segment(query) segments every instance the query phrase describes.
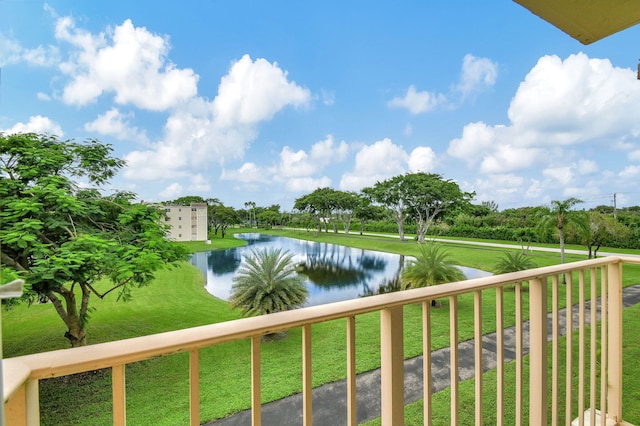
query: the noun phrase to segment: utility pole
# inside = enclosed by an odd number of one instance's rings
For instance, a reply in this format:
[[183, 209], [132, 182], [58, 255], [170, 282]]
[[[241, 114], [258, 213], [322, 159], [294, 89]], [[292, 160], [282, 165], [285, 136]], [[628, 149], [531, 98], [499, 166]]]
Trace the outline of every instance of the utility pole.
[[617, 219], [617, 212], [616, 195], [618, 194], [614, 193], [613, 196], [613, 213], [614, 219]]

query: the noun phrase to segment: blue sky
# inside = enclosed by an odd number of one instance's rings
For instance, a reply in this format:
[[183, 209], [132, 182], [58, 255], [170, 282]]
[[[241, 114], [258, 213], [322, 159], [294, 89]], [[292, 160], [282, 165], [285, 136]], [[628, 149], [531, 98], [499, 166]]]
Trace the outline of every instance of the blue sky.
[[115, 154], [129, 163], [104, 191], [127, 190], [136, 192], [143, 201], [164, 201], [187, 195], [219, 198], [226, 205], [242, 208], [247, 201], [291, 209], [296, 198], [324, 186], [354, 191], [399, 174], [416, 171], [434, 172], [455, 181], [466, 191], [476, 191], [476, 202], [495, 201], [501, 209], [540, 205], [570, 197], [583, 198], [585, 207], [611, 203], [615, 192], [618, 206], [640, 205], [640, 193], [635, 184], [640, 176], [640, 82], [636, 78], [640, 25], [585, 46], [511, 1], [388, 2], [194, 1], [171, 2], [127, 1], [34, 1], [0, 0], [0, 131], [7, 133], [30, 131], [50, 133], [79, 141], [92, 137], [115, 146]]

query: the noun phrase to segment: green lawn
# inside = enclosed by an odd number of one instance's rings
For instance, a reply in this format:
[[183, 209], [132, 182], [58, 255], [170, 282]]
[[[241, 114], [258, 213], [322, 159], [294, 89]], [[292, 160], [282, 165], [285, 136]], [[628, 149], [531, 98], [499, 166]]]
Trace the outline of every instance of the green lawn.
[[[135, 290], [131, 302], [118, 302], [111, 296], [104, 300], [92, 299], [92, 306], [97, 309], [92, 315], [88, 330], [88, 342], [96, 343], [190, 327], [238, 318], [238, 313], [229, 309], [227, 303], [210, 296], [204, 289], [204, 279], [197, 268], [184, 264], [177, 268], [161, 272], [150, 286]], [[137, 363], [127, 367], [127, 413], [130, 424], [186, 424], [188, 420], [188, 355], [178, 354]], [[222, 417], [250, 407], [250, 349], [248, 340], [202, 349], [200, 356], [201, 378], [202, 420]], [[41, 382], [43, 424], [86, 424], [87, 415], [93, 424], [111, 424], [110, 376], [108, 372], [97, 372], [91, 377], [84, 376], [71, 380], [46, 380]], [[23, 305], [2, 314], [4, 356], [9, 357], [67, 347], [63, 324], [50, 305]], [[301, 391], [301, 331], [294, 328], [283, 341], [262, 344], [263, 403]], [[314, 386], [346, 376], [345, 346], [345, 320], [337, 320], [313, 326]], [[311, 239], [377, 250], [407, 254], [418, 253], [415, 243], [383, 238], [308, 233], [304, 231], [276, 231], [280, 235]], [[366, 371], [379, 367], [379, 314], [370, 314], [357, 317], [357, 371]], [[461, 265], [490, 270], [501, 250], [466, 246], [450, 246], [451, 257]], [[411, 357], [421, 353], [420, 329], [421, 314], [419, 306], [405, 307], [405, 355]], [[448, 346], [448, 310], [445, 302], [443, 307], [433, 310], [434, 348]], [[465, 339], [473, 336], [472, 323], [466, 318], [471, 316], [473, 305], [472, 296], [460, 296], [460, 338]], [[226, 239], [213, 238], [212, 245], [189, 243], [191, 251], [230, 247], [244, 244], [229, 234]], [[493, 331], [494, 292], [483, 292], [485, 309], [483, 331]], [[558, 255], [541, 253], [534, 256], [536, 264], [542, 266], [558, 263]], [[625, 284], [637, 283], [638, 269], [625, 268]], [[513, 322], [513, 306], [508, 302], [506, 318]], [[585, 258], [569, 256], [570, 261]], [[639, 391], [630, 394], [640, 399]], [[633, 334], [637, 327], [626, 331]], [[640, 377], [639, 365], [636, 376]]]

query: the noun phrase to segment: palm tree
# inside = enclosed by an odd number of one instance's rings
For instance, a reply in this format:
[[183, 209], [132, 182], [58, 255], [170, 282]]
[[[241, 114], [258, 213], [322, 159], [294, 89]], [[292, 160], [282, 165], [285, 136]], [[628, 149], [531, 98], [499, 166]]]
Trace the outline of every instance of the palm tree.
[[512, 251], [505, 251], [499, 260], [494, 269], [497, 274], [501, 274], [520, 271], [535, 268], [536, 266], [535, 262], [525, 253], [520, 251], [516, 252]]
[[294, 254], [278, 249], [252, 250], [252, 254], [240, 268], [232, 286], [232, 293], [229, 300], [232, 307], [242, 309], [243, 316], [252, 316], [284, 311], [303, 306], [308, 298], [308, 291], [304, 283], [304, 278], [296, 273], [292, 259]]
[[[401, 278], [403, 289], [418, 288], [450, 282], [458, 281], [466, 279], [463, 272], [449, 261], [447, 252], [441, 249], [441, 246], [434, 243], [419, 243], [420, 253], [418, 257], [410, 260], [403, 270]], [[435, 305], [435, 301], [432, 301], [432, 305]]]

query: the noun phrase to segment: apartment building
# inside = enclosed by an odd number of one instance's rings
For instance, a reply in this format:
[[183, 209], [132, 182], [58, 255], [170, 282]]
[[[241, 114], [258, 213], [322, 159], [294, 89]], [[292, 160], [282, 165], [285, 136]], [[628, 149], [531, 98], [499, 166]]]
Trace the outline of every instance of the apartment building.
[[190, 206], [178, 205], [164, 205], [165, 215], [165, 220], [170, 226], [168, 238], [177, 241], [206, 241], [208, 238], [207, 203], [191, 203]]

